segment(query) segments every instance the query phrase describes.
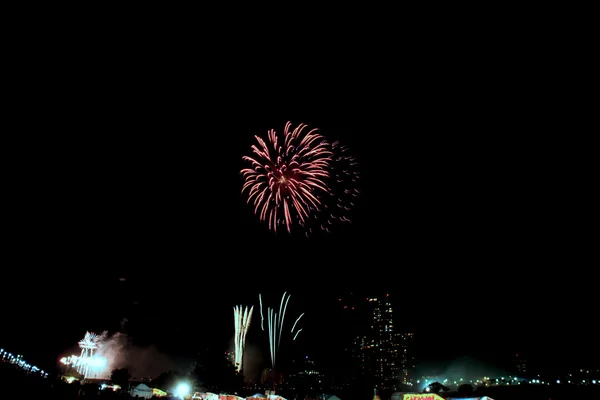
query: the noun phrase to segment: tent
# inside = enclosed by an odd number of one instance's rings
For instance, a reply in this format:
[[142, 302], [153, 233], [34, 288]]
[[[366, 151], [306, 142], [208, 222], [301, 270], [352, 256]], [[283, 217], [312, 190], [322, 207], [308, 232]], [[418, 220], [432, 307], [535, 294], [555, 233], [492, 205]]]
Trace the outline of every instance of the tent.
[[404, 393], [403, 396], [403, 400], [444, 400], [442, 397], [436, 394], [432, 393]]
[[248, 400], [254, 400], [263, 399], [267, 399], [267, 396], [263, 394], [257, 393], [253, 395], [246, 398]]
[[334, 395], [333, 395], [329, 397], [328, 396], [327, 400], [341, 400], [340, 398]]
[[134, 397], [138, 397], [148, 399], [152, 398], [153, 394], [153, 389], [142, 383], [137, 386], [131, 390], [131, 396]]
[[447, 400], [495, 400], [487, 396], [482, 396], [484, 397], [467, 397], [469, 398], [463, 397], [452, 397]]
[[482, 396], [484, 397], [453, 397], [447, 399], [449, 400], [495, 400], [487, 396]]

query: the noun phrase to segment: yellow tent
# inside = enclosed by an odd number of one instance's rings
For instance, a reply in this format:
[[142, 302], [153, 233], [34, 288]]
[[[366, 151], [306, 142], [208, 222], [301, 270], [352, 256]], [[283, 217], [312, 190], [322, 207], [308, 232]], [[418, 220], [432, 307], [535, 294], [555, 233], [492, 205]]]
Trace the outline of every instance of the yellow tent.
[[443, 398], [436, 394], [404, 394], [403, 399], [404, 400], [444, 400]]

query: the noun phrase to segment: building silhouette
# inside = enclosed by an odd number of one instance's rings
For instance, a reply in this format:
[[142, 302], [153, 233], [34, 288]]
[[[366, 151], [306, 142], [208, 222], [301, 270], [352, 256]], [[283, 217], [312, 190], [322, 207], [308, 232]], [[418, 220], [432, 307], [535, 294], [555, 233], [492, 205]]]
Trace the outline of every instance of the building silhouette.
[[396, 389], [403, 385], [412, 384], [416, 364], [414, 352], [414, 333], [399, 332], [396, 327], [393, 316], [393, 308], [389, 294], [384, 294], [382, 297], [366, 297], [367, 307], [367, 329], [362, 333], [354, 337], [352, 348], [352, 354], [356, 368], [362, 375], [369, 375], [374, 379], [374, 383], [380, 388], [389, 388]]
[[397, 333], [397, 343], [399, 347], [400, 369], [400, 380], [403, 385], [412, 385], [415, 377], [416, 367], [415, 349], [414, 338], [414, 333]]
[[514, 370], [515, 374], [521, 377], [525, 377], [528, 376], [527, 364], [527, 360], [523, 354], [516, 353], [516, 354], [513, 361], [514, 365]]

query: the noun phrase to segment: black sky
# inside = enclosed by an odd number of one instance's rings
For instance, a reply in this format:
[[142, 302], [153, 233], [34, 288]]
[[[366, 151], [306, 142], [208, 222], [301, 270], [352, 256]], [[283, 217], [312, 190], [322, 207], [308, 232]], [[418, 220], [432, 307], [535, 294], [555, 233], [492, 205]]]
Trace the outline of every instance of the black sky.
[[[399, 319], [422, 334], [424, 348], [433, 348], [431, 359], [489, 352], [488, 358], [514, 351], [529, 351], [544, 360], [577, 358], [592, 359], [599, 349], [591, 340], [594, 293], [589, 290], [592, 241], [587, 233], [588, 204], [571, 172], [587, 145], [549, 134], [562, 128], [526, 81], [482, 67], [475, 70], [414, 63], [406, 70], [396, 69], [382, 60], [367, 71], [342, 74], [337, 68], [312, 68], [318, 79], [301, 74], [263, 81], [264, 77], [219, 78], [222, 86], [199, 81], [148, 82], [149, 75], [130, 72], [107, 76], [78, 73], [77, 84], [62, 85], [55, 81], [37, 82], [14, 98], [3, 146], [6, 156], [3, 223], [3, 304], [9, 318], [2, 319], [1, 346], [54, 354], [89, 330], [116, 330], [124, 315], [139, 324], [136, 341], [159, 344], [167, 353], [184, 354], [187, 340], [218, 340], [226, 340], [232, 305], [256, 301], [258, 292], [296, 293], [311, 312], [306, 336], [328, 323], [327, 314], [319, 315], [319, 304], [351, 290], [395, 291]], [[353, 225], [332, 238], [309, 241], [273, 235], [258, 223], [240, 196], [242, 156], [248, 153], [254, 134], [263, 135], [269, 128], [282, 129], [286, 121], [307, 123], [347, 143], [362, 164], [361, 197]], [[144, 332], [152, 320], [161, 322], [155, 333]], [[117, 288], [122, 275], [131, 288]]]

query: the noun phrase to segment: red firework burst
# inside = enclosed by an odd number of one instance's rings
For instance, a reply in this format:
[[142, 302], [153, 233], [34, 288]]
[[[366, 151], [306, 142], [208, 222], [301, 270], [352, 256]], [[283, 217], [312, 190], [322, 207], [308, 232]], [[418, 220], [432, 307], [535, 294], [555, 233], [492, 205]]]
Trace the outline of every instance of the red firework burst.
[[258, 144], [251, 147], [256, 157], [243, 156], [243, 160], [249, 162], [253, 166], [241, 170], [244, 181], [241, 193], [248, 192], [248, 203], [253, 202], [255, 214], [263, 221], [268, 221], [268, 228], [276, 232], [278, 225], [284, 224], [290, 234], [295, 218], [299, 224], [304, 225], [314, 211], [320, 211], [322, 206], [321, 197], [330, 192], [327, 181], [330, 177], [330, 166], [333, 154], [331, 150], [331, 146], [316, 128], [309, 129], [307, 124], [301, 124], [291, 131], [291, 122], [287, 122], [282, 136], [278, 135], [274, 129], [269, 130], [267, 141], [255, 135]]

